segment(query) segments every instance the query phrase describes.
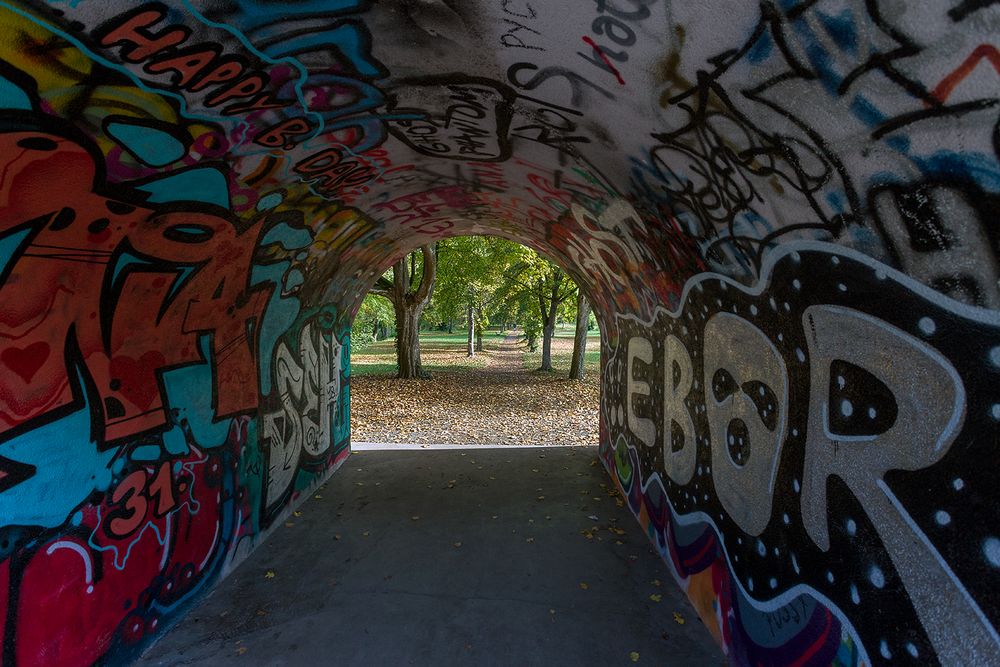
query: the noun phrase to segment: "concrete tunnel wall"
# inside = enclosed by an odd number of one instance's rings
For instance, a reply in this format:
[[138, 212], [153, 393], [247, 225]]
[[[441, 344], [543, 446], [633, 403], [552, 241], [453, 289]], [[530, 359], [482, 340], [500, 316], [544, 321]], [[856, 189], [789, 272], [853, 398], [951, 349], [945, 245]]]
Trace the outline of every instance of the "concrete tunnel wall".
[[495, 233], [537, 248], [566, 266], [591, 297], [602, 322], [601, 458], [656, 547], [733, 664], [996, 664], [1000, 659], [1000, 520], [996, 444], [1000, 405], [1000, 287], [998, 283], [1000, 4], [986, 0], [559, 1], [169, 0], [158, 2], [0, 0], [0, 602], [4, 665], [71, 665], [130, 661], [248, 552], [349, 454], [350, 319], [369, 285], [393, 259], [425, 242], [455, 234]]

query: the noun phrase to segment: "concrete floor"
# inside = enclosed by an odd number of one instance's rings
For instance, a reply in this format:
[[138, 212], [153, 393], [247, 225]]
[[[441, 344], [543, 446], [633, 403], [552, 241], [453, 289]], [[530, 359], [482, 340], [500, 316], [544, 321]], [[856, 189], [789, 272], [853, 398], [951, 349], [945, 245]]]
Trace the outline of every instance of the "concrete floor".
[[[283, 526], [143, 658], [142, 665], [633, 665], [630, 653], [639, 652], [638, 665], [724, 665], [723, 656], [630, 515], [608, 495], [611, 483], [591, 448], [476, 448], [356, 451], [316, 496], [304, 504], [290, 526]], [[687, 621], [675, 623], [675, 610]]]

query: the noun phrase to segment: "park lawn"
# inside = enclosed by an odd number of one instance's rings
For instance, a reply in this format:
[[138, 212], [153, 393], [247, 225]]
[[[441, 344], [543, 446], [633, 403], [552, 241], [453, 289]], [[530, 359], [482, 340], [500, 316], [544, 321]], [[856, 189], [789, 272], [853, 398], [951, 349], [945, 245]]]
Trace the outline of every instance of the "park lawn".
[[367, 442], [482, 444], [589, 445], [598, 442], [598, 406], [600, 390], [598, 335], [588, 339], [587, 372], [582, 383], [568, 379], [568, 367], [573, 345], [573, 328], [561, 328], [553, 342], [557, 372], [536, 372], [538, 356], [528, 358], [523, 343], [516, 343], [522, 332], [502, 333], [491, 329], [484, 338], [484, 350], [472, 359], [467, 359], [465, 331], [453, 333], [427, 332], [421, 336], [424, 367], [432, 372], [429, 380], [397, 380], [393, 339], [368, 346], [352, 359], [354, 378], [352, 382], [352, 439]]
[[[558, 325], [552, 343], [552, 360], [553, 372], [568, 374], [572, 357], [575, 333], [575, 325], [570, 324]], [[600, 367], [600, 330], [596, 328], [588, 332], [586, 353], [584, 359], [584, 370], [586, 375], [599, 373]], [[536, 351], [530, 352], [525, 348], [522, 364], [525, 370], [536, 371], [541, 364], [541, 339], [539, 339]]]
[[[439, 331], [421, 332], [420, 337], [422, 367], [430, 373], [448, 371], [456, 372], [484, 368], [488, 362], [488, 356], [484, 354], [471, 358], [467, 357], [467, 331], [458, 330], [451, 334]], [[389, 338], [372, 344], [352, 354], [351, 365], [351, 373], [355, 376], [378, 375], [394, 375], [397, 371], [394, 338]], [[494, 348], [505, 339], [506, 334], [491, 330], [484, 333], [483, 342], [485, 350]]]
[[[482, 369], [488, 364], [490, 351], [497, 349], [510, 333], [489, 329], [484, 335], [484, 353], [472, 358], [466, 357], [467, 334], [464, 329], [450, 333], [435, 331], [420, 333], [422, 367], [429, 372], [459, 372]], [[352, 354], [351, 371], [353, 376], [390, 376], [396, 374], [395, 340], [390, 338], [372, 344]], [[558, 325], [552, 344], [552, 362], [555, 373], [568, 373], [572, 355], [575, 326], [571, 324]], [[588, 332], [587, 351], [585, 357], [585, 373], [590, 374], [600, 373], [600, 333], [598, 328]], [[523, 348], [522, 367], [528, 371], [536, 371], [541, 363], [541, 340], [535, 353]]]

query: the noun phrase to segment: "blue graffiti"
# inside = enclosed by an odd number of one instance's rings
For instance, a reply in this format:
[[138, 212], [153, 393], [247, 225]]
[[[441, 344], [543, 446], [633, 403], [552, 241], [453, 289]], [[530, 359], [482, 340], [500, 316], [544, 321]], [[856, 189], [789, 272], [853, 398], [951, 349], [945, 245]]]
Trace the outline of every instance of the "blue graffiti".
[[169, 133], [150, 126], [140, 124], [119, 122], [110, 122], [105, 128], [107, 133], [141, 161], [150, 166], [160, 167], [168, 165], [182, 158], [186, 152], [186, 148], [183, 143]]

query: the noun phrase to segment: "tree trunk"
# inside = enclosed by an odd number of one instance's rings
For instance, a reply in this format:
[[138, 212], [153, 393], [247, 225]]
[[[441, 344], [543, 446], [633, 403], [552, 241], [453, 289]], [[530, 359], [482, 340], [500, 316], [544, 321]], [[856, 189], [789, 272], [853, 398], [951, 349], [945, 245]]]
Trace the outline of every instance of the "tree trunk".
[[422, 308], [408, 307], [410, 308], [395, 308], [397, 326], [396, 343], [396, 348], [398, 372], [397, 377], [407, 379], [418, 378], [424, 376], [421, 364], [419, 340], [419, 324]]
[[393, 305], [396, 322], [397, 378], [406, 379], [427, 377], [421, 366], [419, 343], [419, 326], [422, 313], [430, 299], [436, 277], [437, 260], [434, 246], [426, 245], [420, 248], [423, 258], [423, 270], [420, 282], [415, 288], [412, 284], [414, 277], [410, 272], [415, 266], [415, 258], [411, 258], [409, 265], [405, 256], [393, 265], [393, 279], [391, 285], [383, 278], [378, 281], [372, 292], [388, 298]]
[[475, 337], [475, 350], [479, 352], [483, 351], [483, 328], [481, 325], [481, 309], [477, 309], [476, 312], [477, 317], [480, 321], [480, 326], [476, 326]]
[[559, 287], [562, 280], [554, 280], [551, 290], [551, 294], [547, 301], [548, 307], [546, 311], [546, 301], [544, 297], [540, 299], [540, 304], [543, 322], [543, 337], [541, 365], [539, 370], [546, 371], [552, 371], [551, 347], [559, 304]]
[[569, 375], [570, 379], [584, 380], [584, 365], [590, 309], [589, 303], [581, 290], [579, 290], [577, 300], [577, 315], [573, 355]]
[[475, 324], [474, 311], [471, 305], [467, 309], [467, 332], [468, 336], [467, 343], [467, 357], [474, 357], [476, 349], [474, 344], [475, 328]]
[[542, 353], [540, 370], [545, 371], [552, 371], [551, 348], [552, 338], [554, 334], [554, 328], [546, 324], [543, 329]]

